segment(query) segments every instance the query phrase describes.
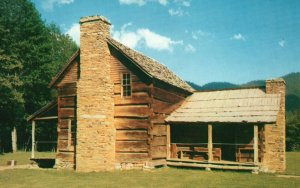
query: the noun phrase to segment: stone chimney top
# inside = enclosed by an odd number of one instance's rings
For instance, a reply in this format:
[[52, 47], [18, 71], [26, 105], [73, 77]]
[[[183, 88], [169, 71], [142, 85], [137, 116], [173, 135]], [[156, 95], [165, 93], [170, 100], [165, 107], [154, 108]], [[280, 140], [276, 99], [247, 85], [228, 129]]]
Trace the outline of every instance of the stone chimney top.
[[284, 83], [282, 84], [286, 85], [286, 83], [284, 79], [282, 78], [278, 78], [274, 79], [266, 80], [266, 83]]
[[103, 16], [95, 15], [96, 16], [92, 16], [82, 17], [80, 19], [80, 24], [86, 22], [91, 22], [100, 20], [109, 25], [111, 25], [110, 21], [108, 19]]

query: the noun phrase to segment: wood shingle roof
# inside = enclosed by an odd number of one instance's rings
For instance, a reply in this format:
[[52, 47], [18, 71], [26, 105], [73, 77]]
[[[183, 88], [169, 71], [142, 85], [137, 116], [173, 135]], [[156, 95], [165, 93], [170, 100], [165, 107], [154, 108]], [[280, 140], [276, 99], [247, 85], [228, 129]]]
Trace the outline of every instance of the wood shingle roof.
[[264, 90], [259, 88], [252, 88], [250, 89], [245, 89], [227, 90], [203, 92], [196, 92], [187, 99], [184, 104], [172, 113], [166, 120], [168, 122], [179, 123], [183, 123], [187, 122], [194, 123], [222, 122], [229, 123], [241, 123], [245, 122], [252, 123], [266, 122], [264, 123], [272, 122], [276, 122], [277, 116], [280, 106], [280, 94], [266, 94]]
[[190, 85], [180, 78], [166, 67], [155, 60], [150, 58], [146, 56], [141, 53], [134, 50], [111, 38], [108, 38], [107, 40], [109, 44], [121, 51], [129, 58], [136, 63], [137, 66], [144, 71], [149, 75], [157, 79], [173, 86], [178, 87], [185, 90], [189, 92], [193, 92], [194, 90]]

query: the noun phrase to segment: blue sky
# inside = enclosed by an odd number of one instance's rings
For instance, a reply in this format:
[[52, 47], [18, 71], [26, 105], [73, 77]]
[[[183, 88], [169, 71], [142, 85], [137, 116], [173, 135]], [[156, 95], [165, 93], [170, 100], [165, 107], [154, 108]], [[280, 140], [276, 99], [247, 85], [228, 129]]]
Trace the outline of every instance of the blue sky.
[[123, 43], [157, 60], [167, 66], [173, 71], [184, 79], [202, 85], [209, 82], [218, 81], [225, 81], [239, 84], [254, 80], [275, 78], [291, 72], [300, 72], [300, 0], [295, 0], [33, 0], [43, 19], [48, 23], [56, 23], [64, 33], [68, 33], [75, 41], [79, 41], [79, 21], [80, 17], [92, 15], [102, 15], [108, 18], [112, 24], [111, 35]]

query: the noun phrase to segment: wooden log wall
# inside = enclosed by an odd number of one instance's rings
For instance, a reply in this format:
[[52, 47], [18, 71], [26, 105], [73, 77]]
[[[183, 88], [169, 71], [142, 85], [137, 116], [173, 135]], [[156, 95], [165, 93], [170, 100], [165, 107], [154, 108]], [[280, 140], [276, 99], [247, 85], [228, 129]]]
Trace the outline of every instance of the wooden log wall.
[[57, 158], [56, 166], [59, 168], [73, 168], [75, 164], [75, 153], [76, 131], [76, 93], [77, 88], [76, 83], [78, 79], [78, 63], [74, 63], [67, 71], [64, 76], [62, 80], [57, 84], [58, 98], [58, 138], [57, 153], [56, 160]]
[[149, 131], [150, 137], [150, 154], [153, 164], [159, 165], [164, 163], [167, 156], [167, 127], [164, 120], [171, 113], [181, 105], [184, 100], [186, 96], [180, 93], [170, 92], [165, 89], [160, 88], [153, 85], [151, 95], [152, 101], [151, 105], [152, 107], [151, 122]]
[[[112, 56], [111, 63], [111, 77], [114, 83], [114, 96], [115, 110], [114, 123], [116, 130], [116, 162], [121, 163], [143, 163], [149, 160], [149, 150], [148, 133], [148, 129], [150, 122], [150, 100], [151, 102], [150, 94], [150, 90], [149, 86], [144, 83], [134, 74], [127, 69], [119, 60]], [[121, 75], [126, 72], [131, 72], [132, 92], [132, 97], [121, 97]]]

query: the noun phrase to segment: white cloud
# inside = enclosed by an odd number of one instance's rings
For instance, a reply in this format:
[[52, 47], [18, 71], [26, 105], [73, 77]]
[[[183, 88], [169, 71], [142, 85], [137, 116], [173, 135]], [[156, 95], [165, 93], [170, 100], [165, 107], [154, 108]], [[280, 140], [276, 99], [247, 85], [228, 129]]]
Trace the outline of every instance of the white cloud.
[[168, 1], [169, 0], [119, 0], [120, 4], [130, 5], [132, 4], [136, 4], [140, 6], [142, 6], [146, 4], [148, 2], [154, 2], [152, 1], [157, 2], [160, 4], [164, 6], [167, 5]]
[[245, 41], [246, 39], [247, 38], [240, 33], [234, 35], [229, 39], [234, 40], [240, 40]]
[[140, 6], [142, 6], [147, 3], [146, 2], [145, 0], [119, 0], [120, 4], [124, 4], [128, 5], [132, 4], [136, 4]]
[[186, 13], [180, 8], [176, 9], [169, 9], [168, 11], [171, 16], [182, 16]]
[[174, 0], [174, 2], [182, 6], [189, 7], [190, 7], [191, 3], [190, 4], [190, 0]]
[[127, 28], [133, 24], [131, 23], [127, 23], [122, 26], [120, 31], [114, 31], [114, 29], [112, 26], [112, 32], [113, 38], [117, 39], [118, 40], [129, 47], [134, 48], [136, 47], [141, 38], [137, 33], [131, 31], [127, 31]]
[[278, 43], [279, 46], [283, 48], [285, 45], [285, 40], [280, 40]]
[[158, 0], [158, 1], [160, 4], [165, 6], [166, 4], [167, 6], [168, 0]]
[[195, 47], [190, 44], [189, 44], [185, 46], [185, 51], [189, 53], [193, 53], [197, 51], [196, 50]]
[[202, 30], [196, 30], [198, 31], [193, 31], [192, 34], [192, 38], [196, 40], [197, 40], [201, 37], [212, 37], [215, 35], [209, 32], [206, 32]]
[[41, 5], [43, 9], [47, 11], [51, 11], [55, 5], [61, 6], [62, 5], [70, 4], [74, 2], [74, 0], [43, 0], [42, 2], [41, 0]]
[[181, 41], [174, 41], [172, 40], [168, 37], [163, 36], [153, 32], [148, 29], [139, 29], [137, 32], [145, 41], [147, 47], [160, 51], [165, 50], [171, 51], [173, 50], [172, 46], [176, 44], [183, 44], [183, 42]]
[[80, 45], [80, 25], [77, 23], [74, 24], [67, 30], [65, 34], [67, 34], [75, 41], [77, 45]]
[[124, 44], [132, 48], [136, 48], [140, 45], [145, 45], [145, 47], [156, 50], [161, 51], [171, 51], [173, 50], [173, 46], [179, 44], [183, 44], [183, 42], [181, 41], [175, 41], [169, 38], [170, 37], [163, 36], [152, 31], [146, 28], [140, 28], [135, 31], [131, 31], [127, 28], [133, 24], [129, 23], [122, 26], [120, 31], [116, 31], [112, 28], [112, 37], [118, 40]]
[[[145, 47], [159, 51], [173, 51], [174, 44], [175, 45], [183, 45], [183, 41], [175, 41], [170, 38], [156, 33], [146, 28], [140, 28], [135, 31], [130, 31], [129, 28], [133, 24], [131, 23], [127, 23], [122, 26], [120, 30], [115, 30], [113, 25], [111, 31], [112, 37], [131, 48], [137, 48], [139, 44], [140, 45], [144, 45]], [[80, 45], [80, 25], [77, 23], [75, 23], [67, 30], [65, 34], [67, 34], [75, 41], [77, 45]]]

